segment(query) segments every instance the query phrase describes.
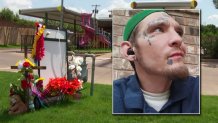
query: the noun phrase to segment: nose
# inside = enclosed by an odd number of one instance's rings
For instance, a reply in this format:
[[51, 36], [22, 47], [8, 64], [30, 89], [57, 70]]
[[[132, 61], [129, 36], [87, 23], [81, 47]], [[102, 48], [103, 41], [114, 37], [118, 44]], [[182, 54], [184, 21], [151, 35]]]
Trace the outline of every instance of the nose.
[[168, 33], [170, 33], [169, 36], [169, 40], [170, 38], [169, 42], [169, 46], [174, 47], [180, 47], [182, 43], [182, 36], [181, 36], [173, 29]]

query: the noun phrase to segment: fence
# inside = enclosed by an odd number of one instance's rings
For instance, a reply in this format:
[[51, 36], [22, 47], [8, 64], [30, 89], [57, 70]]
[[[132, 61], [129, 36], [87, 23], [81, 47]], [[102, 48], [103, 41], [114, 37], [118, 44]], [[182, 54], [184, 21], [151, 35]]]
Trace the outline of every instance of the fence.
[[23, 42], [20, 41], [22, 41], [21, 37], [23, 36], [21, 35], [34, 35], [35, 31], [35, 29], [29, 28], [25, 28], [11, 27], [1, 26], [0, 29], [0, 45], [19, 45]]

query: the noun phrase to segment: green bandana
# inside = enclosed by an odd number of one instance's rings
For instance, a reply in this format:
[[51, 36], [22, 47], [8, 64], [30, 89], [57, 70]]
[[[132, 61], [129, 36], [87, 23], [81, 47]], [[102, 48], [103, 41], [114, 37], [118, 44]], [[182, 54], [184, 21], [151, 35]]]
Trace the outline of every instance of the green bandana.
[[139, 23], [146, 17], [151, 14], [155, 12], [161, 12], [165, 10], [158, 9], [160, 10], [155, 9], [151, 9], [149, 10], [145, 10], [141, 11], [133, 16], [132, 17], [127, 23], [125, 27], [124, 33], [123, 36], [124, 41], [128, 41], [132, 32], [137, 25]]

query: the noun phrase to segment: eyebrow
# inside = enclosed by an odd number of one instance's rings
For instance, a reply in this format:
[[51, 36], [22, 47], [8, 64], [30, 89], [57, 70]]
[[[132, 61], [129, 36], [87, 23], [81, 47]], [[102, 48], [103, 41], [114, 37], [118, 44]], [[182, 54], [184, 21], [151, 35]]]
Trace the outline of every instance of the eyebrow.
[[[168, 17], [164, 16], [160, 17], [149, 22], [147, 28], [146, 32], [143, 32], [146, 34], [150, 32], [152, 32], [150, 31], [156, 27], [160, 27], [169, 26], [170, 24], [169, 19], [168, 21], [169, 17], [168, 19], [169, 15]], [[183, 33], [184, 35], [184, 31], [181, 25], [177, 24], [175, 26], [175, 30], [180, 32], [182, 37]]]

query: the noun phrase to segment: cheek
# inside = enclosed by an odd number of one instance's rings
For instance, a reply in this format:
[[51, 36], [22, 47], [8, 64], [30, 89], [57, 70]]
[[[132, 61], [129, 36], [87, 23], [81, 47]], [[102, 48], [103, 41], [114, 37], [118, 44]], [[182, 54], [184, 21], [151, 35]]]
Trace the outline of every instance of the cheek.
[[138, 61], [140, 59], [142, 61], [146, 64], [148, 64], [150, 66], [158, 66], [165, 62], [166, 59], [164, 54], [161, 52], [160, 53], [160, 49], [150, 47], [150, 49], [148, 46], [146, 50], [145, 48], [139, 51], [136, 57], [137, 57]]
[[156, 62], [160, 62], [166, 58], [166, 56], [164, 55], [166, 51], [167, 43], [162, 39], [164, 38], [158, 38], [160, 37], [156, 36], [152, 38], [150, 38], [151, 44], [150, 46], [147, 41], [148, 40], [139, 41], [138, 44], [138, 49], [139, 57], [141, 56], [145, 58], [146, 59], [150, 59]]

